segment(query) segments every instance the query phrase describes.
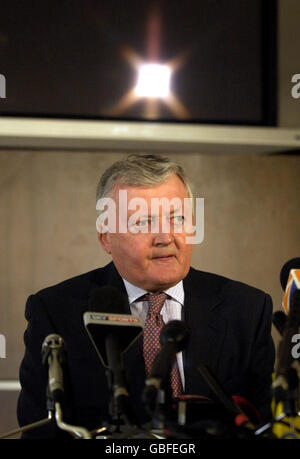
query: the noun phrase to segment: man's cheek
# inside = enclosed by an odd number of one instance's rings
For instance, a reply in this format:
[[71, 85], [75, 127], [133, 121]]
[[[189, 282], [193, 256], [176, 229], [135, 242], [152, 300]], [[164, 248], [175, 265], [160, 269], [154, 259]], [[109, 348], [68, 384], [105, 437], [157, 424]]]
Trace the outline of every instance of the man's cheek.
[[[145, 257], [144, 257], [142, 252], [139, 247], [138, 244], [134, 244], [130, 243], [132, 244], [125, 245], [125, 248], [123, 244], [123, 253], [124, 257], [126, 256], [128, 262], [134, 266], [139, 266], [143, 265], [145, 261]], [[123, 262], [126, 262], [126, 259], [124, 259]]]

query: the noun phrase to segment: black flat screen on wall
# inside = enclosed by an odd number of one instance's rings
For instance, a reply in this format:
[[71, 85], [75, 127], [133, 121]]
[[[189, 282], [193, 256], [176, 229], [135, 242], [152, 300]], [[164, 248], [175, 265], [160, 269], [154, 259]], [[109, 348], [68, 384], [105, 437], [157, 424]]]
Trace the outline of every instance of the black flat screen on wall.
[[194, 123], [259, 125], [264, 126], [276, 125], [276, 38], [277, 24], [276, 1], [260, 0], [163, 0], [159, 1], [135, 0], [71, 0], [54, 1], [6, 0], [1, 2], [0, 27], [0, 67], [1, 81], [0, 115], [111, 120], [131, 120]]

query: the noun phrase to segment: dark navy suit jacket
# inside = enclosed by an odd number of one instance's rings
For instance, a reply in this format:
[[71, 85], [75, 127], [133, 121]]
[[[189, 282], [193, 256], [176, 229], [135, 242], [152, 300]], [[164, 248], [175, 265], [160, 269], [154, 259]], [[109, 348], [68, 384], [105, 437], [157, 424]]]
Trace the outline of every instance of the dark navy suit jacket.
[[[209, 388], [196, 369], [200, 361], [208, 365], [229, 395], [240, 395], [248, 399], [260, 412], [265, 421], [270, 416], [271, 396], [271, 379], [274, 363], [275, 353], [271, 333], [272, 301], [270, 296], [260, 290], [224, 277], [191, 268], [183, 282], [185, 298], [183, 319], [189, 328], [190, 338], [187, 346], [183, 353], [183, 359], [185, 378], [185, 393], [212, 396]], [[64, 412], [66, 421], [92, 429], [99, 427], [108, 419], [108, 391], [105, 371], [83, 325], [83, 313], [88, 310], [88, 299], [91, 291], [96, 287], [111, 285], [117, 287], [126, 293], [125, 285], [112, 262], [106, 266], [64, 281], [57, 285], [44, 289], [28, 298], [25, 315], [29, 323], [24, 335], [26, 350], [20, 369], [20, 380], [22, 388], [18, 403], [17, 413], [20, 426], [47, 417], [46, 399], [47, 371], [41, 364], [41, 346], [46, 336], [51, 333], [56, 333], [62, 336], [66, 345], [66, 358], [65, 390], [67, 398]], [[149, 419], [144, 409], [141, 398], [145, 380], [145, 371], [142, 353], [142, 336], [124, 353], [124, 365], [126, 370], [128, 385], [134, 407], [141, 423]], [[50, 424], [23, 435], [25, 437], [58, 437], [62, 432], [57, 429], [54, 421]]]

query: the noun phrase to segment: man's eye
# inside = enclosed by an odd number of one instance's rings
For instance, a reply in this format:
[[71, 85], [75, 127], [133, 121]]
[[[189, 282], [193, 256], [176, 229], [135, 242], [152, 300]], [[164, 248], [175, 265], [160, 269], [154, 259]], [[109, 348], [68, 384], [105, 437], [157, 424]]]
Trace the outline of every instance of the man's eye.
[[142, 226], [144, 226], [148, 224], [152, 224], [151, 223], [153, 219], [150, 217], [139, 221], [137, 224], [137, 225]]
[[147, 220], [149, 219], [145, 220], [142, 220], [136, 224], [139, 226], [144, 226], [151, 222], [151, 220]]
[[144, 219], [136, 222], [132, 225], [130, 226], [134, 226], [136, 228], [142, 228], [142, 227], [144, 228], [148, 226], [149, 225], [151, 225], [151, 220], [152, 222], [151, 218], [147, 219]]
[[173, 219], [175, 222], [176, 223], [183, 222], [184, 220], [184, 216], [178, 215], [180, 216], [174, 216]]

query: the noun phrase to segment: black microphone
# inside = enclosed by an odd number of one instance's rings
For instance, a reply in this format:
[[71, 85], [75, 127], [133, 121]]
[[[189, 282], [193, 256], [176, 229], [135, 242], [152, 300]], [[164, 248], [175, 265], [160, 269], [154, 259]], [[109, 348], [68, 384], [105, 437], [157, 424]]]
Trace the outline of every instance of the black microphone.
[[296, 359], [293, 355], [293, 337], [299, 333], [300, 319], [300, 258], [298, 257], [290, 260], [284, 265], [280, 273], [280, 280], [282, 287], [285, 292], [282, 304], [286, 314], [285, 324], [282, 335], [282, 339], [278, 347], [278, 356], [275, 377], [272, 387], [274, 391], [274, 398], [276, 403], [282, 400], [284, 412], [287, 416], [294, 417], [298, 415], [299, 407], [299, 380], [297, 371], [293, 364]]
[[[286, 262], [282, 268], [280, 274], [280, 281], [284, 294], [282, 305], [285, 311], [277, 311], [273, 313], [272, 322], [282, 337], [281, 341], [278, 348], [278, 357], [277, 374], [282, 376], [286, 373], [292, 362], [291, 343], [292, 336], [297, 333], [300, 313], [296, 305], [299, 287], [297, 289], [297, 276], [299, 276], [300, 270], [300, 257], [296, 257]], [[279, 383], [277, 378], [275, 385]], [[283, 381], [281, 377], [279, 381]]]
[[279, 311], [279, 310], [273, 313], [272, 321], [275, 327], [281, 336], [283, 336], [283, 335], [287, 321], [287, 316], [283, 311]]
[[[287, 288], [288, 281], [290, 274], [292, 270], [300, 270], [300, 257], [296, 257], [286, 262], [282, 268], [280, 274], [280, 281], [283, 291], [285, 292], [283, 300], [282, 305], [285, 311], [278, 310], [274, 312], [272, 319], [273, 324], [282, 337], [287, 323], [287, 317], [289, 301], [289, 297], [291, 297], [292, 292], [290, 288]], [[295, 285], [293, 285], [293, 289], [295, 289]]]
[[279, 346], [278, 353], [278, 361], [277, 365], [276, 372], [277, 377], [274, 383], [274, 387], [278, 385], [279, 381], [283, 384], [282, 388], [287, 388], [287, 381], [285, 381], [286, 375], [293, 361], [292, 350], [292, 337], [299, 332], [300, 320], [300, 290], [295, 290], [292, 296], [290, 304], [289, 314], [288, 314], [282, 340]]
[[92, 291], [89, 301], [89, 311], [84, 313], [83, 317], [85, 327], [103, 365], [111, 371], [112, 381], [108, 372], [109, 384], [112, 387], [113, 397], [117, 405], [118, 411], [125, 415], [125, 420], [131, 424], [137, 424], [137, 422], [128, 401], [129, 396], [125, 379], [122, 355], [130, 346], [143, 332], [143, 324], [140, 318], [134, 316], [128, 313], [130, 310], [127, 296], [115, 287], [109, 286], [105, 286]]
[[[300, 257], [296, 257], [285, 263], [280, 272], [280, 280], [282, 287], [285, 292], [283, 303], [286, 313], [286, 317], [282, 335], [282, 340], [279, 345], [278, 352], [278, 361], [276, 371], [277, 378], [274, 383], [275, 387], [283, 384], [283, 388], [287, 389], [288, 383], [286, 379], [288, 370], [289, 370], [293, 361], [292, 350], [292, 337], [299, 332], [300, 320], [300, 293], [299, 286], [300, 264]], [[278, 322], [279, 313], [276, 317], [277, 323], [281, 322], [279, 326], [285, 321], [282, 317]]]
[[272, 385], [275, 403], [282, 402], [285, 415], [291, 417], [297, 417], [299, 410], [299, 380], [296, 368], [294, 368], [292, 364], [295, 360], [292, 353], [293, 342], [292, 339], [294, 335], [298, 334], [300, 322], [300, 290], [295, 290], [291, 298], [289, 309], [289, 313], [286, 320], [286, 324], [283, 332], [282, 339], [278, 347], [278, 359], [275, 374], [275, 379]]
[[[65, 358], [65, 351], [64, 342], [61, 336], [54, 334], [49, 334], [45, 339], [42, 345], [42, 359], [43, 365], [48, 366], [48, 393], [52, 402], [61, 402], [63, 397], [64, 389], [63, 369], [63, 365]], [[50, 403], [49, 397], [48, 398], [48, 403]]]
[[143, 395], [143, 400], [146, 405], [152, 409], [157, 395], [157, 391], [163, 386], [169, 376], [173, 365], [176, 359], [176, 354], [181, 351], [186, 347], [189, 336], [188, 326], [183, 322], [179, 320], [171, 320], [161, 329], [160, 339], [161, 349], [155, 359], [149, 376], [146, 380]]
[[235, 425], [238, 427], [246, 428], [253, 433], [254, 431], [254, 426], [251, 422], [248, 417], [241, 409], [234, 399], [227, 394], [222, 387], [208, 366], [202, 362], [198, 363], [197, 370], [207, 384], [210, 389], [217, 399], [224, 407], [227, 411], [233, 418]]

